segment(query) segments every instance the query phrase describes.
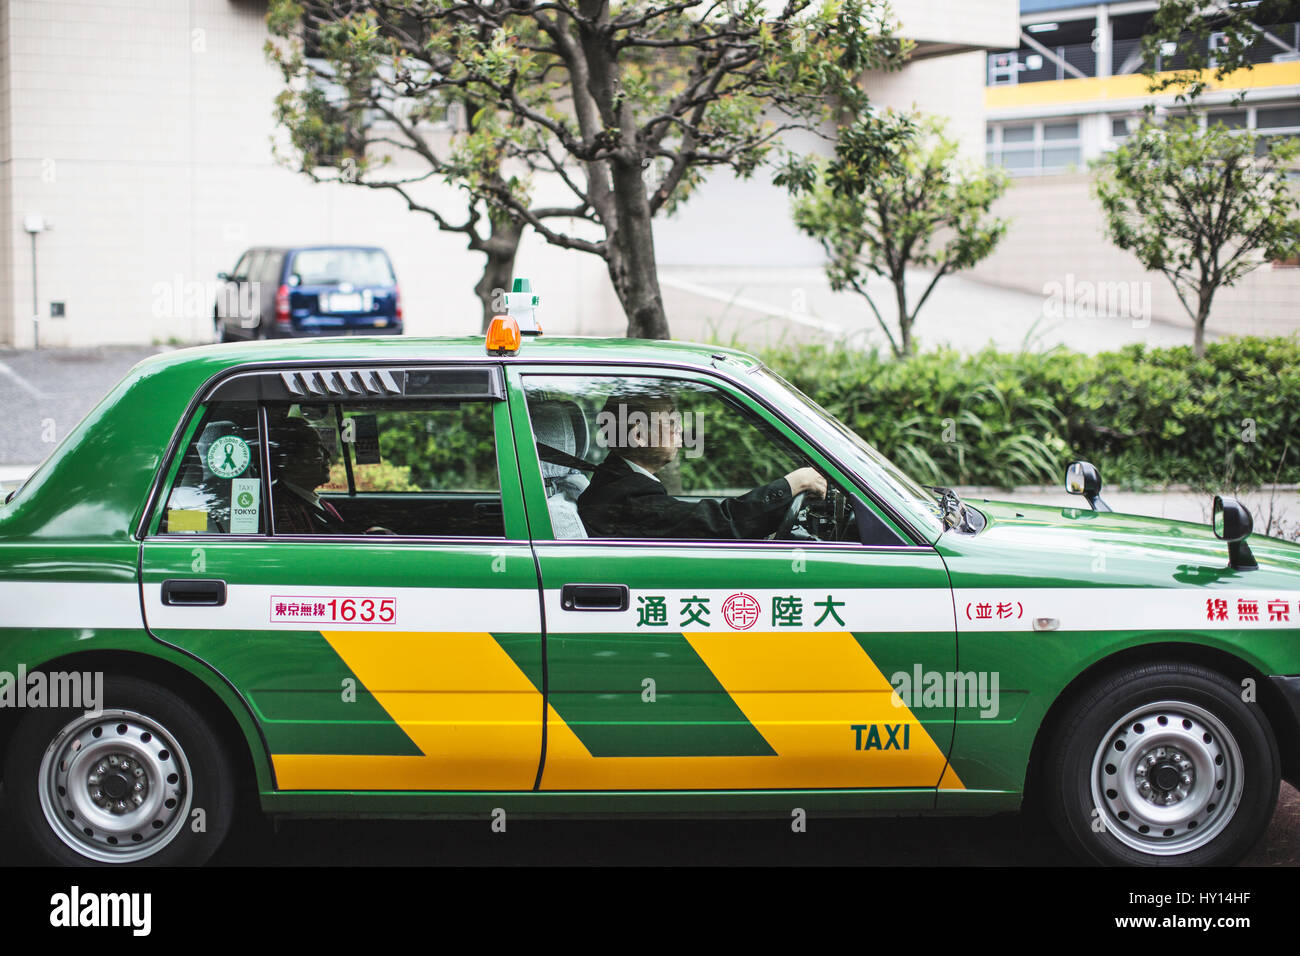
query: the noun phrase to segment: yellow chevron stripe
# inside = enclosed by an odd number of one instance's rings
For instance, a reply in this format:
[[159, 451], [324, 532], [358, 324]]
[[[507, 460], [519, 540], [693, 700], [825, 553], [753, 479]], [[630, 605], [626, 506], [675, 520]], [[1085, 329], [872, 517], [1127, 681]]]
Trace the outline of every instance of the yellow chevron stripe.
[[[965, 788], [923, 726], [896, 698], [889, 682], [849, 632], [786, 633], [687, 634], [688, 641], [777, 754], [770, 756], [594, 757], [554, 709], [548, 706], [548, 745], [542, 790], [723, 789], [791, 789], [921, 787]], [[488, 633], [383, 633], [325, 632], [328, 642], [420, 749], [424, 756], [321, 755], [277, 755], [273, 758], [279, 787], [285, 790], [529, 790], [533, 785], [540, 745], [540, 693]], [[857, 751], [852, 724], [908, 725], [910, 749]]]
[[[593, 757], [554, 710], [548, 707], [548, 749], [542, 784], [543, 790], [716, 789], [807, 789], [895, 787], [934, 787], [944, 772], [946, 757], [916, 718], [895, 696], [891, 685], [855, 639], [848, 632], [796, 633], [718, 633], [687, 633], [686, 638], [753, 725], [777, 753], [773, 756]], [[910, 749], [856, 751], [853, 724], [909, 725]], [[955, 772], [946, 778], [950, 789], [964, 789]]]
[[429, 632], [322, 632], [324, 637], [397, 724], [403, 729], [425, 756], [317, 755], [275, 755], [273, 761], [279, 787], [286, 790], [532, 790], [541, 748], [542, 695], [489, 633]]

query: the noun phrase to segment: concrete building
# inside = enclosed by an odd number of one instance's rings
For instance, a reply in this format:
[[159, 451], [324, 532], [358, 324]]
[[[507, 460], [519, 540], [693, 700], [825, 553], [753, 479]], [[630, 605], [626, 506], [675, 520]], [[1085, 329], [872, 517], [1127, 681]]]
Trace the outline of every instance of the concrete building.
[[[1158, 4], [1153, 0], [1098, 3], [1082, 0], [1021, 0], [1019, 43], [987, 55], [985, 107], [987, 161], [1007, 168], [1015, 182], [995, 211], [1015, 220], [1001, 246], [971, 274], [984, 281], [1038, 293], [1065, 286], [1140, 290], [1157, 318], [1192, 325], [1164, 276], [1145, 272], [1132, 255], [1117, 249], [1105, 238], [1100, 207], [1092, 195], [1087, 163], [1122, 141], [1148, 102], [1173, 106], [1174, 93], [1151, 98], [1142, 68], [1140, 41]], [[1232, 74], [1203, 95], [1204, 117], [1268, 137], [1300, 135], [1300, 19], [1300, 5], [1279, 23], [1265, 23], [1250, 50], [1253, 69]], [[1300, 270], [1290, 263], [1266, 264], [1217, 296], [1207, 329], [1219, 333], [1289, 334], [1300, 328]], [[1157, 68], [1179, 69], [1184, 61], [1164, 50]], [[1211, 58], [1223, 35], [1211, 32], [1207, 52]], [[1244, 101], [1232, 103], [1245, 90]]]
[[[478, 330], [479, 309], [471, 290], [481, 263], [457, 235], [443, 234], [392, 195], [339, 184], [315, 184], [275, 162], [272, 105], [282, 80], [264, 56], [266, 0], [5, 0], [0, 3], [0, 266], [0, 344], [30, 348], [38, 330], [41, 345], [208, 341], [217, 279], [249, 245], [352, 241], [385, 246], [394, 261], [410, 333], [447, 334]], [[915, 61], [901, 72], [871, 79], [878, 101], [922, 108], [947, 115], [973, 156], [980, 151], [986, 50], [1016, 45], [1016, 0], [895, 0], [905, 35], [918, 42]], [[790, 226], [786, 194], [762, 180], [742, 184], [717, 176], [676, 218], [659, 224], [657, 247], [663, 264], [819, 264], [820, 250]], [[543, 279], [549, 331], [620, 334], [625, 324], [599, 259], [561, 251], [526, 237], [517, 270]], [[429, 201], [455, 202], [455, 195], [446, 190]]]

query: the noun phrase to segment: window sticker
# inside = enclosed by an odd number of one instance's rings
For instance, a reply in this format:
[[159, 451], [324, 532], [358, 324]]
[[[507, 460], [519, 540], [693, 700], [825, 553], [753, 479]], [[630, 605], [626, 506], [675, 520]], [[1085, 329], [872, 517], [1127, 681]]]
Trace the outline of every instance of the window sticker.
[[255, 478], [239, 478], [231, 481], [231, 509], [230, 534], [257, 534], [260, 530], [260, 513], [259, 509], [260, 481]]
[[230, 435], [221, 437], [211, 444], [207, 452], [206, 460], [208, 468], [217, 478], [234, 479], [246, 470], [251, 460], [251, 455], [248, 444], [241, 437]]
[[167, 513], [167, 532], [206, 532], [208, 527], [208, 512], [204, 510], [180, 509], [169, 509]]
[[356, 464], [380, 464], [382, 460], [379, 443], [379, 434], [377, 416], [372, 414], [355, 415], [350, 419], [354, 424], [354, 459]]

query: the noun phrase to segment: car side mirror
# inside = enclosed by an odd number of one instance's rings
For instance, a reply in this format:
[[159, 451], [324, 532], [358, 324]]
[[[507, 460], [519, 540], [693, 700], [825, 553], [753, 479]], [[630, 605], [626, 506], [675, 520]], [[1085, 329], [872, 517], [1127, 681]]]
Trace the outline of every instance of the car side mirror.
[[1240, 570], [1253, 570], [1259, 566], [1245, 540], [1253, 529], [1253, 518], [1249, 510], [1234, 498], [1215, 495], [1213, 507], [1213, 528], [1215, 536], [1228, 542], [1230, 567]]
[[1112, 512], [1112, 510], [1100, 497], [1102, 482], [1099, 470], [1091, 462], [1081, 461], [1074, 461], [1066, 468], [1065, 489], [1068, 494], [1083, 495], [1094, 511]]
[[220, 281], [224, 281], [226, 282], [231, 281], [231, 277], [229, 273], [223, 271], [217, 273], [217, 277]]

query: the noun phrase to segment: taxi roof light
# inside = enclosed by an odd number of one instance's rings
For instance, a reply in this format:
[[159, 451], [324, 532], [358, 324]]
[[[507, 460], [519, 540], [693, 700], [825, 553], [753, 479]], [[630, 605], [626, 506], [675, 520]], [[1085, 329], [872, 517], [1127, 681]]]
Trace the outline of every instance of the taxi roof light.
[[485, 338], [487, 354], [492, 355], [517, 355], [521, 344], [521, 331], [518, 323], [511, 315], [497, 315], [491, 319]]

